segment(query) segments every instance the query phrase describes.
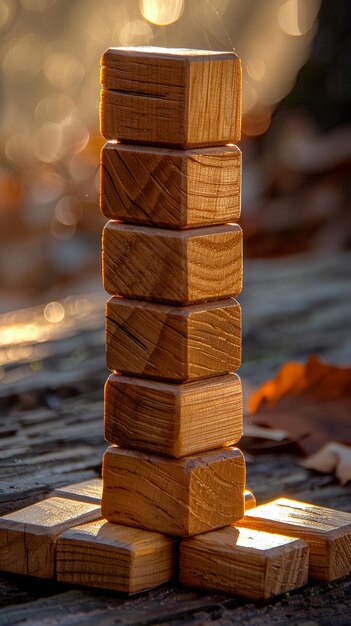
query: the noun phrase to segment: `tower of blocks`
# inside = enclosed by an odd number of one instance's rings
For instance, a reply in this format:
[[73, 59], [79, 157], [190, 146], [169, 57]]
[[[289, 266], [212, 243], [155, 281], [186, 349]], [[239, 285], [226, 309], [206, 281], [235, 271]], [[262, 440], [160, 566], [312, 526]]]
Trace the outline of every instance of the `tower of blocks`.
[[245, 488], [245, 459], [236, 445], [242, 436], [242, 388], [236, 371], [241, 363], [241, 308], [235, 299], [242, 289], [242, 232], [239, 226], [241, 183], [241, 152], [235, 145], [240, 139], [241, 111], [241, 65], [236, 53], [139, 47], [108, 49], [102, 57], [101, 132], [107, 140], [101, 155], [101, 210], [109, 220], [103, 231], [103, 280], [110, 297], [106, 307], [106, 358], [111, 373], [105, 385], [104, 434], [109, 445], [103, 459], [103, 478], [58, 488], [45, 500], [0, 518], [0, 570], [130, 593], [141, 592], [176, 578], [184, 585], [238, 594], [253, 599], [264, 599], [305, 585], [309, 576], [327, 582], [351, 573], [351, 514], [281, 498], [256, 508], [254, 495]]

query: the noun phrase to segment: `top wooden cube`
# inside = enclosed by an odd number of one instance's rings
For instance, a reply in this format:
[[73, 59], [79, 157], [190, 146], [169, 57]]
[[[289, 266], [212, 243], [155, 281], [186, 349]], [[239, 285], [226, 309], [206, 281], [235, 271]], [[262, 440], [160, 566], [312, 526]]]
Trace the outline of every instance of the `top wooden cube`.
[[229, 52], [147, 47], [109, 48], [102, 57], [101, 81], [103, 88], [101, 95], [101, 131], [105, 139], [131, 143], [162, 145], [185, 148], [220, 145], [239, 142], [241, 133], [241, 61], [234, 52]]

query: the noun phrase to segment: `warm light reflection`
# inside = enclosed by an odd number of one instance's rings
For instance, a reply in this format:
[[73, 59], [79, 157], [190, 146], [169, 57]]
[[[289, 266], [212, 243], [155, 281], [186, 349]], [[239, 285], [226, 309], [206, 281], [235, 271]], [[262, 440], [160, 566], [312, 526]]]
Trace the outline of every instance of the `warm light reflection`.
[[66, 226], [72, 226], [76, 225], [79, 221], [82, 215], [82, 207], [76, 200], [73, 196], [67, 196], [60, 199], [57, 204], [55, 208], [55, 218], [60, 222]]
[[184, 9], [184, 0], [141, 0], [140, 7], [143, 17], [150, 22], [157, 25], [167, 25], [176, 22], [180, 17]]
[[44, 312], [44, 316], [46, 320], [52, 323], [57, 323], [63, 320], [65, 316], [65, 310], [63, 306], [60, 302], [49, 302], [45, 307]]
[[[47, 342], [82, 331], [86, 323], [89, 328], [101, 327], [101, 316], [104, 304], [104, 297], [102, 293], [86, 296], [70, 296], [61, 301], [53, 301], [44, 306], [7, 313], [0, 315], [0, 375], [3, 370], [3, 366], [16, 362], [30, 360], [30, 371], [26, 375], [40, 366], [40, 360], [50, 354], [50, 346]], [[0, 376], [1, 382], [8, 383], [10, 373], [5, 370], [6, 376]]]
[[301, 36], [308, 32], [313, 26], [319, 8], [320, 2], [315, 3], [308, 0], [288, 0], [280, 7], [278, 15], [279, 24], [283, 31], [292, 36]]
[[0, 0], [0, 29], [5, 25], [9, 17], [10, 13], [9, 7], [6, 1], [4, 0]]
[[71, 239], [75, 232], [75, 225], [66, 225], [59, 221], [55, 218], [52, 220], [50, 229], [52, 234], [54, 238], [59, 240], [64, 241]]
[[83, 66], [78, 59], [73, 56], [73, 55], [66, 52], [56, 52], [51, 54], [45, 59], [44, 66], [44, 71], [45, 75], [52, 85], [57, 88], [63, 90], [80, 82], [84, 75], [84, 70]]
[[266, 71], [266, 65], [261, 58], [252, 58], [247, 61], [246, 66], [247, 72], [250, 77], [256, 81], [260, 81], [264, 78]]
[[242, 129], [243, 135], [250, 136], [257, 136], [262, 134], [267, 131], [270, 125], [271, 121], [271, 112], [270, 108], [262, 105], [257, 107], [252, 110], [244, 117], [243, 122]]
[[41, 71], [43, 59], [45, 53], [46, 41], [42, 38], [36, 35], [29, 34], [18, 39], [10, 48], [4, 57], [3, 64], [4, 71], [8, 79], [12, 81], [21, 81], [26, 82], [30, 80]]
[[119, 40], [122, 45], [127, 46], [134, 44], [135, 45], [141, 45], [147, 43], [151, 41], [153, 37], [151, 27], [145, 22], [139, 19], [135, 19], [127, 22], [120, 31]]

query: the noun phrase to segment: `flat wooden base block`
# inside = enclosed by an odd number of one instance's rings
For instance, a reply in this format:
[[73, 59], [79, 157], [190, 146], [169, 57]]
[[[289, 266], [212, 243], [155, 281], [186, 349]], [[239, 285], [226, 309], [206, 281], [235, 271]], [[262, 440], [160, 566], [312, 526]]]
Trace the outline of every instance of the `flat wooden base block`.
[[265, 599], [300, 587], [307, 583], [308, 571], [308, 545], [301, 540], [233, 526], [229, 526], [222, 529], [182, 540], [180, 548], [180, 582], [189, 586], [218, 591], [225, 591], [256, 600]]
[[54, 578], [54, 553], [55, 545], [58, 535], [65, 530], [75, 525], [93, 521], [101, 518], [100, 507], [96, 504], [76, 501], [59, 497], [52, 497], [0, 518], [0, 570], [16, 574], [36, 576], [42, 578]]
[[172, 459], [111, 446], [105, 453], [103, 461], [103, 482], [102, 513], [104, 518], [112, 522], [143, 528], [171, 535], [182, 536], [189, 536], [224, 526], [242, 517], [244, 512], [245, 460], [241, 452], [236, 448], [230, 447], [177, 459]]
[[51, 492], [50, 496], [58, 496], [75, 500], [85, 502], [89, 502], [99, 504], [101, 503], [102, 489], [102, 478], [94, 478], [88, 480], [57, 488]]
[[207, 450], [237, 443], [242, 435], [242, 392], [240, 379], [236, 374], [230, 374], [186, 384], [173, 384], [112, 374], [107, 381], [105, 388], [105, 408], [104, 412], [105, 438], [109, 443], [118, 444], [126, 448], [148, 451], [177, 458]]
[[57, 580], [68, 583], [114, 590], [131, 594], [147, 590], [172, 580], [176, 570], [176, 542], [171, 539], [160, 534], [110, 523], [103, 520], [78, 526], [62, 533], [57, 541], [56, 554], [56, 574]]
[[243, 519], [236, 524], [246, 528], [263, 530], [274, 533], [285, 534], [303, 539], [309, 545], [310, 557], [309, 575], [316, 579], [330, 582], [351, 573], [351, 514], [323, 507], [284, 498], [281, 498], [267, 504], [259, 506], [247, 513]]

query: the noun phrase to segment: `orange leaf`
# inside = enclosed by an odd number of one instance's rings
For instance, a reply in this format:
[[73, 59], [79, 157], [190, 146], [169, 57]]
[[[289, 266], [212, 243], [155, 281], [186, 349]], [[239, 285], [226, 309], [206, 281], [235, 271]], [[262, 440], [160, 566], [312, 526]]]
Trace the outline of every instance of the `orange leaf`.
[[306, 454], [314, 452], [324, 444], [334, 440], [342, 442], [351, 443], [351, 423], [350, 419], [351, 403], [351, 368], [332, 365], [323, 363], [317, 356], [311, 356], [305, 365], [292, 362], [284, 364], [275, 378], [264, 383], [252, 396], [249, 403], [250, 410], [253, 414], [249, 420], [253, 423], [277, 429], [283, 429], [289, 433], [289, 439], [298, 443], [301, 450]]

